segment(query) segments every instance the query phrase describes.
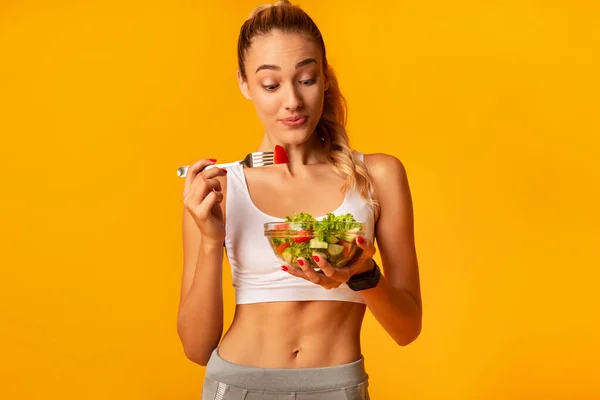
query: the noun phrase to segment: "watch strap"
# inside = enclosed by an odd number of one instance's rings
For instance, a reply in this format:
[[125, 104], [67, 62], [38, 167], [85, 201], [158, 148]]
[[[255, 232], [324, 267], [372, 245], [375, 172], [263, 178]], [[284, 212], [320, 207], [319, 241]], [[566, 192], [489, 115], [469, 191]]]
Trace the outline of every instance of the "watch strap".
[[349, 288], [355, 291], [359, 291], [376, 287], [379, 282], [381, 276], [381, 272], [379, 267], [373, 259], [373, 264], [374, 266], [372, 270], [362, 273], [354, 275], [346, 282]]

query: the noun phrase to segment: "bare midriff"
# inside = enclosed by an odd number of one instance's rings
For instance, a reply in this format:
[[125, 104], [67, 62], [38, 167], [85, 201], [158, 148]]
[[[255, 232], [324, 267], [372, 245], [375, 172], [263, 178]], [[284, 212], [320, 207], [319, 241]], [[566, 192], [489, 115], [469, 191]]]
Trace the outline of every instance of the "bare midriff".
[[350, 363], [361, 359], [360, 331], [366, 307], [365, 304], [337, 301], [302, 301], [298, 302], [273, 302], [237, 305], [233, 322], [221, 342], [218, 352], [221, 358], [232, 363], [248, 366], [266, 368], [309, 368], [333, 366]]

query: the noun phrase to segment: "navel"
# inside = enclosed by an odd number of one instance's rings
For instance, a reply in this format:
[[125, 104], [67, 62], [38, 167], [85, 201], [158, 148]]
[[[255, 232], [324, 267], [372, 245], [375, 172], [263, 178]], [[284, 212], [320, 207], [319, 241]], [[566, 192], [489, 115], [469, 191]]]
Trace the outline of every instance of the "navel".
[[300, 348], [295, 348], [297, 349], [294, 349], [292, 354], [294, 358], [297, 358], [301, 350]]

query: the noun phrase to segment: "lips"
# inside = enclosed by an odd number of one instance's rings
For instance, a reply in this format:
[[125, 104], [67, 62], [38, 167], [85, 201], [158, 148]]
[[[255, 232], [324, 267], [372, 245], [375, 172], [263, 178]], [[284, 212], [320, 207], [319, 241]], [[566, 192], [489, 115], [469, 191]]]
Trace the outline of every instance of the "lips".
[[300, 116], [293, 116], [278, 120], [282, 123], [287, 126], [292, 127], [296, 127], [302, 125], [308, 118], [308, 116], [304, 115]]
[[304, 119], [308, 116], [304, 115], [299, 115], [297, 116], [293, 116], [281, 119], [281, 121], [287, 121], [291, 122], [296, 121], [300, 119]]

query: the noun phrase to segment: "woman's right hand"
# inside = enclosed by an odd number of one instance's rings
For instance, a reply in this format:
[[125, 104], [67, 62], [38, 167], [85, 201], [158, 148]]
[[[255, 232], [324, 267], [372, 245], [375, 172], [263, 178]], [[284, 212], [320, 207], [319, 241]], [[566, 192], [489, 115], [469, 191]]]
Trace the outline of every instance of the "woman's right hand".
[[208, 159], [201, 159], [188, 168], [183, 194], [184, 201], [184, 205], [193, 218], [196, 224], [201, 232], [203, 240], [208, 240], [221, 246], [225, 239], [224, 218], [220, 204], [224, 197], [221, 191], [221, 185], [217, 177], [226, 175], [226, 170], [219, 168], [210, 168], [205, 170], [206, 166], [216, 163]]

